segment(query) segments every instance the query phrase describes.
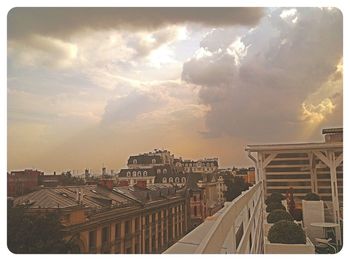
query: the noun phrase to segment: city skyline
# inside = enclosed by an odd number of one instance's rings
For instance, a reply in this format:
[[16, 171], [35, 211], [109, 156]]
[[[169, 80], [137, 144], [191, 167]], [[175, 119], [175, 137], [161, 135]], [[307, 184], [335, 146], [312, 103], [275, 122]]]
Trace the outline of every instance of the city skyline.
[[34, 167], [46, 171], [89, 168], [100, 171], [103, 163], [108, 169], [119, 169], [125, 166], [127, 157], [162, 147], [183, 158], [196, 159], [210, 156], [219, 158], [221, 167], [252, 166], [244, 150], [245, 145], [258, 143], [322, 141], [321, 128], [343, 126], [342, 47], [342, 16], [339, 10], [326, 8], [225, 8], [210, 9], [186, 8], [186, 13], [176, 8], [144, 9], [99, 8], [67, 8], [16, 8], [11, 10], [8, 17], [8, 170]]

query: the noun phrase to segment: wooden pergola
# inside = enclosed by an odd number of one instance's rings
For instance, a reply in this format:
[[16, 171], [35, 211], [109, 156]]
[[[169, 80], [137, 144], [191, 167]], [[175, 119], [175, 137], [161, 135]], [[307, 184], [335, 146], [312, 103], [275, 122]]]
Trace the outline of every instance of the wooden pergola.
[[[330, 177], [331, 183], [330, 183], [332, 195], [333, 213], [334, 222], [340, 225], [340, 213], [337, 178], [337, 167], [341, 165], [343, 161], [343, 142], [325, 142], [323, 143], [307, 143], [285, 144], [254, 145], [247, 145], [246, 150], [250, 159], [252, 159], [256, 168], [256, 182], [263, 181], [265, 196], [267, 195], [266, 176], [266, 169], [271, 161], [275, 159], [278, 154], [285, 153], [304, 153], [308, 155], [309, 163], [308, 171], [310, 171], [311, 183], [311, 191], [318, 194], [317, 171], [318, 167], [316, 163], [318, 159], [330, 169]], [[336, 235], [338, 243], [341, 243], [340, 230], [339, 228]], [[256, 153], [255, 158], [251, 153]]]

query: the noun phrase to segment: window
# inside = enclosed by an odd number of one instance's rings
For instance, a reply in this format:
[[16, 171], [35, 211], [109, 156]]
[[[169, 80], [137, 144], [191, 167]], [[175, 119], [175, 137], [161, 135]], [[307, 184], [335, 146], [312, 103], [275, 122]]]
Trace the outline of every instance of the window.
[[106, 225], [106, 227], [103, 227], [102, 232], [102, 243], [106, 243], [109, 242], [109, 229]]
[[167, 174], [167, 169], [163, 169], [163, 174]]
[[161, 169], [157, 169], [157, 174], [161, 174]]
[[167, 183], [167, 178], [165, 177], [163, 177], [162, 181], [163, 183]]
[[115, 226], [115, 239], [119, 239], [121, 236], [121, 228], [120, 223], [117, 223]]
[[127, 236], [130, 232], [130, 221], [125, 221], [125, 233]]
[[170, 177], [169, 179], [169, 183], [172, 183], [173, 181], [173, 177]]
[[132, 174], [134, 178], [136, 175], [136, 171], [133, 171]]
[[143, 174], [143, 176], [147, 176], [147, 171], [144, 171]]
[[133, 159], [133, 164], [137, 164], [137, 159]]
[[194, 216], [197, 216], [197, 206], [194, 206]]
[[176, 177], [175, 179], [175, 183], [179, 183], [180, 181], [179, 177]]
[[214, 167], [214, 163], [211, 163], [211, 167]]
[[156, 163], [156, 159], [152, 159], [152, 164], [155, 164]]
[[141, 176], [141, 171], [138, 171], [137, 174], [139, 176]]
[[129, 170], [127, 173], [127, 177], [130, 177], [131, 173]]
[[135, 230], [138, 231], [140, 226], [139, 225], [140, 219], [139, 218], [135, 218]]
[[90, 251], [94, 251], [96, 247], [96, 230], [92, 231], [90, 231], [89, 234], [89, 249]]
[[186, 183], [186, 178], [184, 177], [182, 177], [182, 183]]

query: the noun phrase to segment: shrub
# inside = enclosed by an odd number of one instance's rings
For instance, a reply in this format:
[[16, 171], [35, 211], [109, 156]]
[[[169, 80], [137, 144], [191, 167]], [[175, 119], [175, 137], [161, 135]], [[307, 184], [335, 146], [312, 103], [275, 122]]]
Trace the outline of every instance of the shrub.
[[273, 202], [280, 202], [285, 199], [285, 195], [284, 197], [281, 193], [273, 192], [273, 194], [272, 192], [270, 196], [267, 196], [269, 197], [265, 200], [265, 204], [267, 205]]
[[272, 243], [293, 244], [305, 244], [306, 242], [306, 237], [305, 233], [301, 227], [297, 224], [291, 221], [282, 220], [277, 222], [276, 222], [270, 229], [268, 233], [268, 240]]
[[270, 213], [272, 211], [278, 209], [284, 210], [285, 211], [286, 209], [282, 204], [281, 202], [271, 202], [271, 203], [267, 205], [266, 210], [266, 212]]
[[307, 193], [305, 197], [304, 196], [304, 200], [311, 201], [320, 201], [320, 196], [318, 194], [312, 193]]
[[284, 220], [293, 221], [293, 218], [287, 211], [279, 209], [274, 209], [267, 217], [267, 222], [270, 223], [275, 223], [281, 220]]

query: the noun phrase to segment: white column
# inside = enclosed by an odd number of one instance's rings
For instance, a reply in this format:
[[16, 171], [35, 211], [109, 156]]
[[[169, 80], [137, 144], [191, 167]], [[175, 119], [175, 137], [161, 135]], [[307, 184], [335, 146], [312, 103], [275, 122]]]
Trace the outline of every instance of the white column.
[[[340, 224], [339, 213], [339, 206], [338, 189], [337, 184], [336, 167], [336, 160], [334, 151], [328, 151], [328, 157], [330, 161], [330, 167], [329, 165], [330, 171], [331, 181], [332, 197], [333, 207], [333, 211], [334, 219], [335, 223]], [[336, 230], [336, 238], [338, 243], [341, 244], [340, 228], [339, 226]]]
[[311, 184], [312, 192], [317, 194], [318, 192], [317, 177], [316, 166], [315, 162], [314, 155], [311, 151], [309, 154], [309, 164], [310, 168]]

